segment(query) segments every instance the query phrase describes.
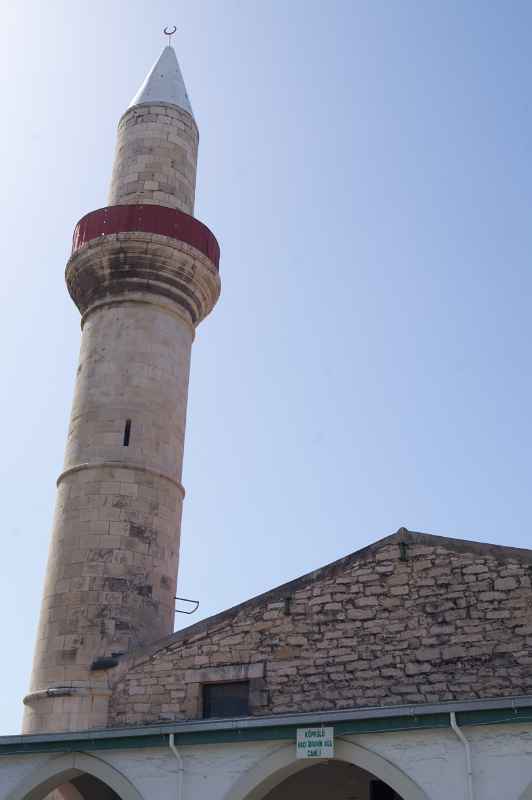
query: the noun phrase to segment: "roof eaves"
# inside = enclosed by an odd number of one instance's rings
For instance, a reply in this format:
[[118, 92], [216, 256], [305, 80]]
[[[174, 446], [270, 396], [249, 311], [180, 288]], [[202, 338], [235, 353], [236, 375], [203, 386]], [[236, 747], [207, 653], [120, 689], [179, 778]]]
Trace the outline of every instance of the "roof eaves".
[[233, 719], [180, 721], [132, 728], [97, 729], [84, 731], [0, 737], [0, 756], [50, 752], [71, 752], [80, 750], [121, 749], [132, 749], [167, 746], [169, 734], [174, 734], [177, 745], [185, 745], [274, 740], [295, 740], [296, 728], [326, 725], [334, 726], [336, 736], [366, 733], [377, 733], [448, 728], [450, 724], [450, 712], [456, 713], [459, 726], [530, 723], [532, 719], [532, 695], [510, 697], [478, 699], [442, 703], [354, 708], [335, 711], [298, 713]]

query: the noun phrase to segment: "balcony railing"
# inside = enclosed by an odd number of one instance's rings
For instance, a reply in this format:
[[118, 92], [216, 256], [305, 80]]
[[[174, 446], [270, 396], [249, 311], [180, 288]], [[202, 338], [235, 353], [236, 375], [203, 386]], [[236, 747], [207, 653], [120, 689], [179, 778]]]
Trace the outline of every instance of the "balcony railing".
[[208, 257], [218, 271], [219, 266], [220, 250], [216, 238], [206, 226], [188, 214], [168, 207], [147, 204], [145, 205], [119, 205], [102, 208], [85, 215], [77, 224], [73, 236], [72, 252], [74, 253], [88, 242], [105, 235], [135, 231], [163, 235], [189, 244]]

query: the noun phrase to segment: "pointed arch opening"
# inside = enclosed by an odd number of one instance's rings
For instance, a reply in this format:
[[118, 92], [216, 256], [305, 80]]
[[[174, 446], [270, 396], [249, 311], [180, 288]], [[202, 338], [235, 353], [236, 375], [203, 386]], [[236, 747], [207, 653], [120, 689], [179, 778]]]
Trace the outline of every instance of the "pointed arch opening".
[[37, 768], [12, 791], [8, 794], [5, 800], [144, 800], [140, 793], [123, 774], [101, 759], [82, 753], [78, 753], [51, 759], [43, 765]]
[[331, 800], [344, 800], [348, 798], [360, 800], [430, 800], [420, 786], [398, 767], [377, 753], [344, 740], [335, 742], [335, 759], [320, 761], [296, 760], [294, 744], [284, 745], [267, 758], [262, 760], [240, 777], [223, 800], [301, 800], [312, 800], [325, 796]]

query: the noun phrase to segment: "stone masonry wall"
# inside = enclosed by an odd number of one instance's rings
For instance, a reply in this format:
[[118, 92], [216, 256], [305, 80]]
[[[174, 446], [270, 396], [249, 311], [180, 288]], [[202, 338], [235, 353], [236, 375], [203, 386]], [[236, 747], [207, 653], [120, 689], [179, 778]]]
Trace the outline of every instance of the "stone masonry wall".
[[192, 116], [176, 106], [156, 104], [134, 106], [123, 115], [118, 126], [116, 151], [109, 197], [109, 205], [124, 204], [155, 204], [174, 208], [193, 215], [198, 145], [198, 131]]
[[252, 714], [298, 712], [360, 706], [404, 704], [526, 694], [532, 690], [532, 553], [423, 535], [404, 531], [338, 562], [180, 632], [161, 648], [143, 652], [123, 664], [111, 698], [109, 725], [147, 724], [162, 719], [201, 718], [201, 685], [206, 682], [250, 678]]

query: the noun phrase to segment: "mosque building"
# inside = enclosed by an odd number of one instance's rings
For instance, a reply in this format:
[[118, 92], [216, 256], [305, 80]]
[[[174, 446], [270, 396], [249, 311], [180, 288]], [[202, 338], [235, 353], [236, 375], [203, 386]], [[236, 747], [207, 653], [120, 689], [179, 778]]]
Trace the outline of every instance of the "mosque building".
[[219, 249], [214, 233], [194, 216], [198, 129], [173, 46], [167, 46], [119, 121], [116, 151], [107, 206], [87, 214], [76, 225], [66, 276], [68, 290], [81, 315], [82, 338], [63, 470], [57, 480], [57, 500], [30, 687], [26, 697], [23, 735], [0, 737], [0, 800], [463, 800], [532, 800], [532, 551], [411, 532], [403, 528], [350, 555], [177, 632], [173, 632], [184, 489], [181, 482], [191, 350], [197, 325], [212, 311], [220, 294]]

